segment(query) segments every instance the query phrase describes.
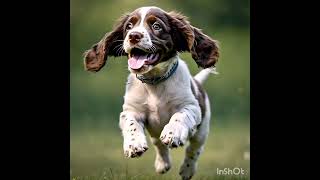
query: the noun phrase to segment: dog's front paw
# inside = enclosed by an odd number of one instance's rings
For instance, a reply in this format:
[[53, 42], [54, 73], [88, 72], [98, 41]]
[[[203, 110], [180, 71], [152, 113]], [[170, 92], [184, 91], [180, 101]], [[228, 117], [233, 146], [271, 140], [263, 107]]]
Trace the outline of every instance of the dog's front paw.
[[169, 146], [169, 148], [175, 148], [179, 146], [182, 146], [186, 143], [188, 135], [188, 129], [180, 123], [176, 122], [170, 122], [172, 123], [167, 124], [162, 131], [160, 137], [160, 141], [161, 139], [162, 143]]
[[146, 138], [144, 135], [140, 134], [137, 135], [124, 138], [124, 143], [123, 147], [124, 149], [124, 153], [125, 157], [130, 158], [139, 157], [145, 152], [148, 150], [148, 146], [147, 143]]

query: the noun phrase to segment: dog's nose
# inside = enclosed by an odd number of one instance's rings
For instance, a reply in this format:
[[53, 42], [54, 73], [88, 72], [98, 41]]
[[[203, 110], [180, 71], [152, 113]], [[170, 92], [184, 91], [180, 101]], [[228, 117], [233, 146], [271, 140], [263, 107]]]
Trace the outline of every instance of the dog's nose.
[[143, 34], [138, 32], [131, 32], [129, 35], [129, 39], [130, 43], [135, 44], [139, 42], [141, 42], [139, 41], [143, 38]]

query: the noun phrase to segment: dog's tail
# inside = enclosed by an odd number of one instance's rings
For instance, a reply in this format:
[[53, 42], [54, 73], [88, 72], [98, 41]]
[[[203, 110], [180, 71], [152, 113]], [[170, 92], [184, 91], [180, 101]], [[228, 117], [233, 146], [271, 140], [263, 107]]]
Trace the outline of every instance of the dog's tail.
[[194, 79], [198, 81], [201, 85], [205, 82], [210, 74], [217, 74], [215, 75], [220, 74], [216, 71], [215, 67], [209, 67], [211, 68], [206, 68], [202, 70], [197, 74], [194, 77]]

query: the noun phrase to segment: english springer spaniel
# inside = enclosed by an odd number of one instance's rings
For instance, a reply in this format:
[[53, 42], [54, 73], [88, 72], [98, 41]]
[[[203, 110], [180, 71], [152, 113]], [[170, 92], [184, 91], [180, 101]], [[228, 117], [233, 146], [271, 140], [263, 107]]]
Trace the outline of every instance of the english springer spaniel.
[[[120, 117], [119, 125], [123, 136], [123, 148], [125, 157], [132, 158], [141, 156], [148, 148], [146, 137], [144, 130], [146, 128], [150, 135], [151, 141], [154, 145], [156, 153], [155, 164], [155, 171], [159, 173], [165, 173], [171, 168], [171, 162], [168, 148], [174, 148], [185, 145], [189, 141], [185, 154], [185, 158], [179, 173], [183, 179], [190, 179], [195, 174], [197, 160], [202, 151], [209, 132], [211, 112], [208, 96], [201, 86], [210, 74], [215, 72], [215, 64], [218, 59], [219, 55], [217, 42], [206, 35], [199, 29], [192, 26], [184, 15], [174, 12], [167, 12], [157, 7], [141, 7], [130, 13], [122, 16], [111, 32], [107, 33], [101, 41], [85, 52], [84, 66], [87, 71], [97, 72], [104, 66], [109, 56], [128, 56], [128, 68], [131, 73], [128, 77], [123, 107]], [[193, 77], [184, 61], [180, 59], [179, 52], [190, 52], [197, 65], [203, 69]]]

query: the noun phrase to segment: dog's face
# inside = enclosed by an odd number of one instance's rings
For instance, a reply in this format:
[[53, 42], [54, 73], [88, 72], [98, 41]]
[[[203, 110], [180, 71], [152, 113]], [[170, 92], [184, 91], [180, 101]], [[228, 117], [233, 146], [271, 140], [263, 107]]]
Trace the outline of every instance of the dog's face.
[[176, 54], [176, 48], [172, 45], [174, 45], [172, 37], [173, 35], [172, 29], [170, 27], [169, 20], [167, 17], [165, 12], [158, 8], [154, 7], [143, 7], [136, 10], [128, 16], [129, 17], [124, 25], [125, 26], [123, 47], [129, 58], [128, 63], [129, 70], [134, 73], [141, 74], [148, 72], [151, 70], [159, 63], [167, 60]]
[[143, 7], [121, 17], [118, 23], [114, 28], [112, 32], [106, 34], [104, 38], [98, 43], [93, 46], [92, 49], [86, 51], [85, 56], [85, 64], [86, 70], [93, 71], [99, 71], [104, 66], [108, 56], [128, 56], [128, 67], [131, 72], [138, 74], [143, 74], [152, 70], [156, 65], [169, 59], [174, 56], [179, 52], [187, 51], [191, 53], [193, 58], [199, 66], [205, 68], [214, 66], [217, 61], [219, 56], [217, 43], [198, 29], [190, 25], [185, 16], [174, 12], [168, 13], [157, 7]]

